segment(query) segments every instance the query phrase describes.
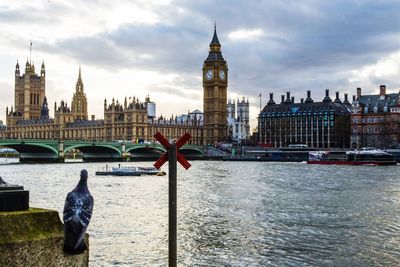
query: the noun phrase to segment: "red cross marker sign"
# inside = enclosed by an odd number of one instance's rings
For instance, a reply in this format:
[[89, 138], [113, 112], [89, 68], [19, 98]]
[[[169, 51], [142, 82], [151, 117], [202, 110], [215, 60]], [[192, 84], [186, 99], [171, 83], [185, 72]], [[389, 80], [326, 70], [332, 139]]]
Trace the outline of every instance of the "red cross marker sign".
[[[191, 165], [184, 157], [179, 151], [179, 148], [183, 146], [191, 137], [192, 136], [188, 133], [187, 133], [179, 139], [176, 143], [177, 149], [177, 161], [186, 169], [190, 168], [192, 166]], [[157, 132], [154, 137], [159, 141], [161, 145], [163, 145], [167, 150], [170, 145], [171, 145], [168, 141], [161, 133]], [[164, 153], [154, 164], [154, 165], [158, 170], [168, 159], [168, 153]]]

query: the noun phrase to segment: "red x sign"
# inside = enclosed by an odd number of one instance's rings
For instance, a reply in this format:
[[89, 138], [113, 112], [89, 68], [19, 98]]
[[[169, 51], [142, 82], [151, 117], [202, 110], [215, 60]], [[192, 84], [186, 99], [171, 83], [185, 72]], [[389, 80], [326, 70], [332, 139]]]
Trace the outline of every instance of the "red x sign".
[[[177, 149], [177, 161], [186, 169], [190, 168], [192, 166], [191, 165], [184, 157], [179, 151], [179, 148], [183, 146], [191, 137], [192, 136], [188, 133], [187, 133], [179, 139], [176, 143]], [[168, 141], [161, 133], [157, 132], [154, 137], [159, 141], [161, 145], [163, 145], [167, 150], [170, 145], [171, 145]], [[165, 153], [152, 165], [158, 169], [168, 160], [168, 153]]]

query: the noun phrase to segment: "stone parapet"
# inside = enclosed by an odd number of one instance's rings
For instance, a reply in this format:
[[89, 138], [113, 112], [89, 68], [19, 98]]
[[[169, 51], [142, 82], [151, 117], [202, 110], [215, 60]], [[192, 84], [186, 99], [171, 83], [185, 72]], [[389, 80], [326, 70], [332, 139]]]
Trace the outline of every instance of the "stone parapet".
[[[0, 212], [0, 266], [88, 266], [89, 256], [88, 250], [79, 255], [68, 255], [63, 252], [63, 242], [64, 238], [63, 225], [60, 219], [57, 211], [35, 208], [24, 211], [4, 212]], [[89, 237], [86, 233], [85, 241], [89, 247]]]

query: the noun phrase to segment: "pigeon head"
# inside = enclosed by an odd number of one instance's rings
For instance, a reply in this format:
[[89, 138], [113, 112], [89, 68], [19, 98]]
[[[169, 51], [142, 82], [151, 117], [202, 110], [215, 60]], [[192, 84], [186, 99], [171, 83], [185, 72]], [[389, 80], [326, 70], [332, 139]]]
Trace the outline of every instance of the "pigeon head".
[[88, 173], [86, 169], [82, 169], [80, 175], [81, 179], [87, 179], [88, 175]]
[[82, 191], [88, 191], [87, 183], [88, 173], [86, 169], [82, 169], [80, 175], [80, 179], [78, 184], [75, 189], [75, 190]]

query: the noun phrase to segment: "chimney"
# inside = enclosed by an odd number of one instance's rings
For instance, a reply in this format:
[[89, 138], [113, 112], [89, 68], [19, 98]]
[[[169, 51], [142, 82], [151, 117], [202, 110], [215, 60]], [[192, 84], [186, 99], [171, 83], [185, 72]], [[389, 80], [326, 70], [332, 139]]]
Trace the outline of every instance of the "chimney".
[[361, 88], [357, 88], [357, 93], [356, 97], [358, 100], [361, 96]]
[[281, 95], [281, 104], [285, 102], [285, 95]]
[[305, 103], [312, 103], [313, 101], [311, 97], [311, 91], [309, 90], [307, 90], [307, 97], [305, 101]]
[[386, 94], [386, 86], [384, 85], [380, 85], [380, 96], [385, 96]]
[[295, 99], [295, 97], [293, 95], [291, 98], [292, 103], [294, 103]]
[[353, 100], [351, 101], [355, 102], [356, 100], [356, 95], [354, 95], [352, 96]]
[[329, 96], [329, 89], [325, 89], [325, 99], [324, 97], [323, 102], [331, 102], [331, 100]]
[[286, 92], [286, 101], [289, 102], [290, 102], [290, 92]]
[[334, 103], [342, 103], [339, 97], [339, 91], [336, 91], [336, 97]]
[[351, 105], [350, 104], [350, 102], [348, 100], [348, 94], [346, 93], [344, 93], [344, 99], [343, 104]]
[[95, 115], [91, 115], [91, 120], [94, 121], [95, 119]]
[[302, 103], [304, 103], [304, 98], [301, 98], [300, 101]]
[[267, 104], [267, 105], [271, 105], [275, 104], [275, 103], [273, 99], [273, 93], [270, 93], [270, 98]]

